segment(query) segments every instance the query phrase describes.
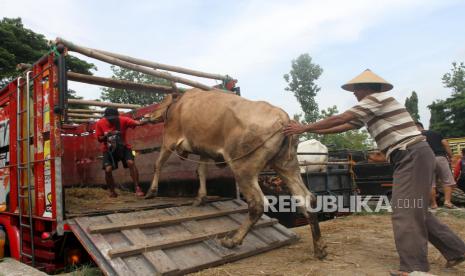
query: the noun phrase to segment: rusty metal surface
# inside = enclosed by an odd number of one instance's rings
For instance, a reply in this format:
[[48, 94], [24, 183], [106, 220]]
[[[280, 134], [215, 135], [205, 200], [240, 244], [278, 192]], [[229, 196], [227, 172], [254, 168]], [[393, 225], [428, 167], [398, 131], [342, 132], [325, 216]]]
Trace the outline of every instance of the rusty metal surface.
[[[214, 202], [201, 207], [186, 206], [136, 212], [125, 214], [112, 214], [104, 216], [82, 217], [74, 219], [71, 223], [71, 228], [99, 266], [106, 275], [181, 275], [253, 255], [294, 242], [297, 238], [296, 234], [264, 215], [246, 237], [242, 245], [232, 249], [221, 247], [220, 240], [211, 235], [229, 229], [237, 229], [246, 216], [247, 207], [244, 202], [237, 200], [230, 201]], [[90, 234], [89, 230], [103, 225], [107, 231]], [[147, 226], [147, 221], [150, 217], [157, 221], [157, 226], [153, 227]], [[212, 214], [216, 212], [225, 214], [204, 219], [206, 213]], [[177, 221], [176, 216], [188, 218], [187, 214], [192, 214], [190, 219]], [[125, 222], [129, 223], [131, 228], [120, 226]], [[145, 221], [138, 226], [137, 221]], [[163, 225], [163, 219], [168, 222]]]

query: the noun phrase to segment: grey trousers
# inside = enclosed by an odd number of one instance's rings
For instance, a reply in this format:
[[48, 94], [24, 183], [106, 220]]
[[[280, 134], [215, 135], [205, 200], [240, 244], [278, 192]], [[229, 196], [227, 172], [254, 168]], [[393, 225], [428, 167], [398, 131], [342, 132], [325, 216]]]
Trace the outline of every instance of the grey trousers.
[[392, 220], [395, 243], [400, 259], [400, 270], [405, 272], [420, 271], [428, 272], [429, 268], [427, 246], [429, 241], [439, 250], [446, 260], [452, 260], [460, 257], [465, 254], [465, 243], [445, 225], [443, 224], [432, 214], [428, 210], [432, 179], [435, 166], [435, 158], [434, 154], [429, 146], [426, 142], [420, 142], [409, 147], [405, 150], [397, 150], [391, 154], [391, 162], [394, 167], [393, 184], [393, 191], [391, 204], [393, 209]]

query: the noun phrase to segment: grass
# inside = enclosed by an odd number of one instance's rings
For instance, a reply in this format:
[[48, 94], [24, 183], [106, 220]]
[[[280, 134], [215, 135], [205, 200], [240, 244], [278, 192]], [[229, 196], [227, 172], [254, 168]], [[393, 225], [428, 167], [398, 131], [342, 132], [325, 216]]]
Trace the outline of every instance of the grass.
[[445, 217], [446, 216], [451, 216], [455, 218], [461, 219], [465, 219], [465, 211], [463, 208], [459, 209], [447, 209], [441, 208], [436, 211], [436, 215], [439, 216]]
[[[381, 209], [383, 210], [379, 210], [379, 212], [366, 212], [368, 211], [355, 212], [351, 215], [355, 216], [362, 216], [379, 215], [390, 215], [393, 213], [386, 211], [388, 210]], [[373, 210], [375, 209], [373, 208], [372, 208]]]
[[89, 264], [86, 264], [72, 269], [73, 271], [65, 275], [80, 276], [102, 276], [103, 274], [100, 269]]

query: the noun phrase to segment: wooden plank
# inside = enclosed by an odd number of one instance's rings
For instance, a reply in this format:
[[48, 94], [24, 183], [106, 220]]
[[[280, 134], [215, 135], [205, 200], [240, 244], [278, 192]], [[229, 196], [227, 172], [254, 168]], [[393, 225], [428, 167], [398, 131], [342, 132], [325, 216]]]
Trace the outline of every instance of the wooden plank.
[[[252, 228], [248, 234], [252, 234], [262, 241], [266, 243], [266, 244], [270, 244], [281, 241], [281, 239], [271, 231], [267, 228], [263, 228], [255, 229]], [[230, 208], [235, 205], [242, 206], [246, 203], [237, 199], [232, 201], [219, 202], [211, 203], [218, 208]], [[241, 225], [244, 221], [247, 218], [241, 214], [232, 214], [227, 216]], [[261, 220], [265, 219], [269, 219], [268, 216], [264, 215], [259, 219]]]
[[[249, 232], [248, 234], [254, 234], [257, 238], [261, 240], [267, 244], [271, 244], [271, 243], [279, 241], [278, 239], [272, 238], [262, 235], [258, 232], [256, 232], [260, 230], [252, 228]], [[242, 224], [245, 219], [246, 219], [245, 217], [238, 214], [233, 214], [228, 216], [240, 224]], [[262, 218], [257, 222], [258, 224], [260, 220], [264, 220]]]
[[[185, 269], [188, 267], [193, 267], [205, 264], [206, 263], [217, 261], [222, 258], [207, 246], [206, 246], [203, 241], [178, 247], [171, 248], [163, 250], [169, 258], [178, 265], [179, 269]], [[178, 224], [166, 227], [161, 227], [157, 228], [160, 235], [155, 238], [158, 240], [169, 238], [175, 239], [176, 238], [189, 236], [203, 232], [203, 230], [196, 227], [188, 227], [194, 224], [195, 225], [196, 221], [185, 221]], [[211, 210], [211, 206], [205, 205], [207, 206], [193, 207], [192, 206], [179, 208], [179, 207], [168, 208], [164, 209], [165, 213], [169, 215], [176, 216], [194, 210], [200, 209], [203, 211]], [[148, 228], [150, 235], [153, 241], [152, 231]], [[207, 220], [217, 220], [217, 218]]]
[[[209, 239], [203, 241], [203, 244], [218, 256], [221, 258], [223, 258], [227, 256], [235, 254], [235, 252], [227, 248], [226, 248], [220, 244], [218, 239]], [[196, 233], [206, 233], [206, 232], [205, 228], [196, 221], [192, 220], [194, 221], [190, 221], [182, 222], [181, 225], [183, 226], [190, 232], [195, 234]], [[173, 214], [178, 214], [182, 212], [179, 208], [169, 208], [171, 209]], [[167, 210], [169, 213], [168, 209]]]
[[143, 228], [160, 226], [164, 226], [172, 224], [176, 224], [187, 220], [191, 220], [212, 218], [219, 217], [231, 214], [244, 213], [249, 210], [245, 208], [236, 208], [222, 211], [215, 211], [202, 213], [186, 214], [179, 216], [174, 217], [166, 216], [159, 218], [153, 217], [155, 218], [142, 219], [123, 222], [108, 223], [101, 225], [91, 225], [88, 230], [91, 234], [112, 232], [135, 228]]
[[103, 272], [106, 275], [115, 275], [116, 273], [109, 263], [105, 259], [101, 251], [97, 248], [96, 248], [83, 228], [81, 228], [79, 224], [74, 220], [68, 220], [68, 224], [75, 235], [81, 244], [82, 244], [93, 260]]
[[180, 275], [254, 255], [290, 243], [297, 240], [297, 236], [287, 229], [279, 225], [276, 220], [270, 219], [266, 216], [262, 216], [246, 237], [243, 244], [233, 249], [227, 249], [221, 245], [220, 238], [235, 231], [246, 217], [247, 206], [241, 201], [231, 201], [209, 204], [205, 206], [195, 208], [190, 206], [151, 210], [132, 213], [118, 213], [100, 217], [78, 218], [80, 229], [88, 231], [94, 225], [110, 225], [128, 221], [143, 220], [157, 218], [162, 219], [172, 219], [194, 214], [203, 214], [225, 212], [232, 209], [245, 209], [242, 213], [227, 214], [222, 216], [196, 220], [192, 215], [187, 219], [174, 224], [162, 225], [157, 225], [151, 228], [132, 228], [119, 231], [93, 234], [86, 233], [93, 244], [100, 252], [101, 258], [98, 262], [99, 266], [106, 267], [109, 272], [104, 272], [108, 275]]
[[274, 226], [273, 224], [273, 229], [277, 230], [278, 231], [282, 234], [291, 239], [298, 239], [298, 238], [297, 234], [291, 231], [282, 225], [280, 224], [275, 224]]
[[[175, 263], [173, 263], [171, 259], [161, 250], [156, 250], [154, 251], [150, 251], [142, 253], [142, 254], [151, 264], [155, 270], [159, 273], [164, 275], [167, 274], [172, 274], [180, 270]], [[130, 230], [123, 230], [122, 233], [130, 240], [133, 245], [139, 244], [143, 242], [147, 242], [147, 238], [145, 234], [139, 229], [132, 229]]]
[[180, 271], [180, 275], [183, 275], [194, 272], [211, 267], [217, 266], [222, 264], [231, 262], [245, 258], [249, 257], [277, 248], [293, 243], [297, 239], [290, 239], [285, 241], [272, 244], [259, 248], [252, 250], [242, 250], [238, 253], [224, 258], [216, 262], [209, 263], [202, 265], [194, 267], [187, 268]]
[[[176, 274], [179, 270], [178, 266], [161, 250], [155, 250], [142, 253], [143, 257], [148, 261], [158, 274], [163, 275], [171, 275]], [[148, 239], [146, 235], [139, 229], [133, 229], [129, 230], [125, 230], [121, 231], [124, 236], [134, 245], [141, 243], [146, 243]], [[112, 222], [116, 220], [123, 219], [127, 218], [127, 214], [113, 214], [107, 216]]]
[[[204, 233], [189, 235], [183, 237], [179, 237], [163, 240], [165, 241], [153, 242], [149, 242], [145, 244], [139, 244], [131, 246], [124, 248], [115, 249], [111, 249], [108, 253], [111, 258], [123, 257], [141, 253], [149, 250], [153, 250], [171, 248], [194, 243], [216, 237], [223, 237], [231, 232], [236, 231], [236, 227], [228, 227], [230, 228], [225, 228], [215, 231]], [[277, 219], [271, 219], [266, 221], [262, 221], [254, 225], [254, 227], [264, 227], [273, 225], [277, 223]]]
[[[89, 237], [92, 242], [99, 250], [102, 254], [105, 259], [113, 268], [120, 275], [131, 275], [135, 274], [132, 271], [121, 258], [110, 258], [108, 254], [113, 248], [105, 239], [100, 233], [95, 235], [90, 235]], [[83, 217], [75, 220], [79, 226], [83, 229], [87, 228], [89, 224], [89, 218]], [[96, 217], [102, 219], [107, 219], [104, 217]], [[97, 218], [93, 218], [94, 220]]]

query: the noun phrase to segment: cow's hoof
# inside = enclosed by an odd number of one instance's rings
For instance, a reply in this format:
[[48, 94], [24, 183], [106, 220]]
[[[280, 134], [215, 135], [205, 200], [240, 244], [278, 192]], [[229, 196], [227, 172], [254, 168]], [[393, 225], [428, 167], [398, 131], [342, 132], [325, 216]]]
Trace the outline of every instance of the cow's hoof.
[[232, 238], [223, 238], [225, 239], [221, 240], [221, 244], [225, 247], [231, 249], [236, 247], [237, 245], [233, 240]]
[[157, 191], [155, 190], [151, 190], [147, 191], [147, 192], [145, 196], [145, 199], [149, 199], [153, 198], [157, 196]]
[[204, 205], [207, 201], [207, 199], [204, 195], [204, 197], [196, 197], [192, 204], [192, 206], [196, 207]]
[[327, 256], [326, 245], [327, 244], [322, 241], [318, 241], [316, 246], [314, 250], [314, 256], [319, 259], [321, 260], [325, 258]]

